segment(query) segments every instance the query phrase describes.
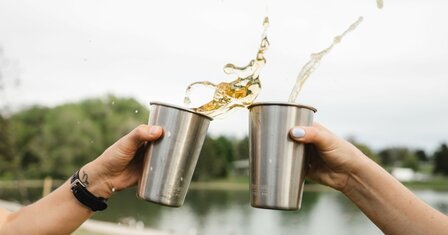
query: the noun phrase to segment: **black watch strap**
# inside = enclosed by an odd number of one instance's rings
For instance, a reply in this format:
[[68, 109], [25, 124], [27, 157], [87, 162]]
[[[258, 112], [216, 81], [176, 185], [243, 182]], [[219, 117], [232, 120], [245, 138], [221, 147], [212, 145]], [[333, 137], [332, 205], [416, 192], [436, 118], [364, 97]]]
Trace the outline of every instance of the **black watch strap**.
[[73, 194], [77, 199], [78, 201], [89, 208], [93, 211], [101, 211], [106, 209], [107, 207], [107, 199], [101, 197], [97, 197], [87, 190], [86, 185], [80, 181], [79, 176], [79, 171], [78, 171], [72, 176], [71, 181], [71, 190]]

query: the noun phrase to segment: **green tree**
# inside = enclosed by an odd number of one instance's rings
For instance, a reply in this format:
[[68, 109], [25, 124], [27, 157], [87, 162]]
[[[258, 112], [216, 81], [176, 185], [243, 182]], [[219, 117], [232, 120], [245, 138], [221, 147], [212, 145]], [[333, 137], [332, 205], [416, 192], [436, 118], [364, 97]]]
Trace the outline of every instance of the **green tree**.
[[101, 131], [95, 127], [95, 119], [84, 118], [82, 110], [79, 106], [72, 104], [57, 107], [51, 111], [46, 117], [46, 121], [43, 127], [41, 138], [37, 142], [39, 146], [44, 146], [39, 150], [44, 154], [40, 160], [40, 170], [45, 175], [51, 175], [58, 178], [63, 178], [69, 176], [81, 166], [99, 155], [105, 146], [103, 144]]
[[69, 176], [82, 165], [95, 158], [114, 142], [139, 124], [147, 122], [148, 110], [143, 106], [133, 99], [108, 96], [101, 98], [88, 99], [77, 103], [69, 103], [52, 108], [34, 107], [18, 112], [12, 116], [14, 133], [14, 148], [16, 152], [15, 159], [19, 159], [19, 166], [24, 175], [29, 178], [41, 178], [48, 175], [58, 178], [65, 178]]
[[392, 148], [387, 148], [380, 151], [379, 154], [381, 161], [385, 166], [394, 167], [402, 167], [411, 168], [417, 171], [420, 167], [420, 163], [419, 158], [416, 154], [416, 151], [413, 151], [408, 148], [404, 147], [390, 147]]
[[16, 166], [23, 174], [27, 174], [26, 170], [30, 169], [35, 169], [39, 172], [39, 166], [36, 166], [40, 158], [44, 157], [44, 153], [41, 152], [42, 146], [40, 146], [39, 139], [41, 137], [45, 118], [48, 111], [48, 108], [39, 107], [35, 106], [16, 114], [11, 118], [12, 122], [11, 128], [14, 130], [14, 157], [17, 161]]
[[3, 117], [1, 113], [0, 114], [0, 175], [4, 177], [5, 173], [11, 170], [13, 158], [12, 147], [12, 141], [10, 137], [10, 134], [9, 121], [7, 118]]
[[231, 143], [229, 143], [227, 139], [223, 141], [223, 138], [214, 139], [208, 136], [207, 136], [204, 142], [197, 164], [193, 177], [193, 180], [202, 181], [212, 179], [223, 178], [228, 176], [229, 168], [229, 163], [228, 158], [233, 159], [230, 155], [231, 149], [227, 149]]
[[0, 176], [5, 177], [5, 172], [11, 172], [14, 165], [13, 141], [12, 134], [11, 125], [11, 121], [9, 117], [6, 113], [7, 105], [5, 102], [6, 98], [5, 90], [6, 86], [6, 80], [11, 80], [11, 74], [7, 72], [11, 69], [11, 61], [5, 57], [3, 48], [0, 45]]
[[224, 136], [221, 136], [216, 139], [215, 140], [216, 145], [217, 149], [217, 152], [219, 156], [224, 157], [226, 164], [227, 168], [231, 167], [231, 163], [234, 161], [235, 155], [235, 150], [234, 145], [230, 139]]
[[207, 136], [203, 144], [200, 155], [198, 160], [194, 178], [198, 180], [205, 180], [211, 178], [215, 174], [216, 164], [213, 159], [218, 159], [218, 155], [215, 147], [215, 143], [213, 139], [211, 137]]
[[236, 147], [236, 153], [234, 161], [235, 160], [239, 160], [248, 159], [249, 157], [249, 140], [248, 135], [241, 140], [237, 142]]
[[410, 168], [414, 170], [414, 171], [418, 171], [420, 168], [419, 160], [417, 156], [414, 154], [406, 154], [402, 162], [401, 166], [405, 168]]
[[448, 146], [444, 143], [440, 145], [440, 146], [435, 152], [433, 157], [434, 161], [434, 173], [439, 174], [448, 175]]
[[395, 154], [393, 154], [393, 151], [389, 148], [385, 149], [383, 149], [378, 152], [379, 157], [380, 155], [380, 160], [383, 166], [392, 166], [397, 161], [395, 157]]
[[425, 151], [421, 149], [417, 149], [414, 153], [417, 157], [419, 161], [424, 162], [428, 162], [429, 160], [429, 158]]
[[132, 98], [120, 98], [110, 95], [107, 96], [99, 99], [89, 99], [84, 101], [79, 104], [85, 115], [85, 120], [95, 120], [94, 122], [95, 128], [98, 128], [104, 138], [100, 141], [103, 146], [108, 146], [114, 143], [119, 138], [134, 128], [136, 125], [148, 122], [148, 117], [149, 113], [148, 109]]

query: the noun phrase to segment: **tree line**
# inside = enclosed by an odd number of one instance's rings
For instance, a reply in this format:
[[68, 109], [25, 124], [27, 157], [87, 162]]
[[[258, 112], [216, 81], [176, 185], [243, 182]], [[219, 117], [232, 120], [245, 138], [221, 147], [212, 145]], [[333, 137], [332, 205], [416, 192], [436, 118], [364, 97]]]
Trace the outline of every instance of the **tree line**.
[[[121, 98], [110, 95], [105, 97], [88, 99], [75, 103], [69, 103], [50, 108], [51, 107], [33, 106], [9, 115], [0, 112], [0, 179], [39, 179], [49, 176], [60, 179], [67, 178], [83, 165], [99, 156], [107, 147], [141, 123], [146, 123], [149, 115], [148, 109], [132, 98]], [[249, 141], [247, 137], [240, 139], [224, 136], [207, 136], [201, 152], [193, 178], [200, 181], [228, 177], [234, 173], [233, 163], [238, 160], [248, 159], [249, 151]], [[387, 169], [393, 167], [402, 167], [411, 168], [417, 171], [423, 166], [430, 166], [435, 174], [448, 175], [448, 148], [446, 144], [441, 144], [433, 154], [429, 155], [423, 150], [400, 147], [385, 148], [379, 151], [374, 151], [366, 145], [352, 140], [353, 143], [372, 159]]]

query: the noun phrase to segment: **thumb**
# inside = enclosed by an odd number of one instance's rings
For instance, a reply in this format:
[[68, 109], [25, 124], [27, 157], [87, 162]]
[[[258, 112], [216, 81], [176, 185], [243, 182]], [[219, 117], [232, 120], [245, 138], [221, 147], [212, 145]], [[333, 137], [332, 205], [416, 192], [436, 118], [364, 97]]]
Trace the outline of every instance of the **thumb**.
[[291, 129], [289, 133], [292, 139], [297, 142], [314, 144], [318, 149], [323, 150], [329, 149], [333, 146], [336, 139], [332, 133], [320, 125], [315, 123], [313, 126], [298, 126]]
[[118, 148], [122, 150], [124, 152], [132, 153], [136, 151], [144, 142], [157, 140], [162, 135], [163, 131], [163, 129], [159, 126], [154, 126], [144, 125], [142, 124], [137, 127], [125, 136], [122, 138], [116, 143]]

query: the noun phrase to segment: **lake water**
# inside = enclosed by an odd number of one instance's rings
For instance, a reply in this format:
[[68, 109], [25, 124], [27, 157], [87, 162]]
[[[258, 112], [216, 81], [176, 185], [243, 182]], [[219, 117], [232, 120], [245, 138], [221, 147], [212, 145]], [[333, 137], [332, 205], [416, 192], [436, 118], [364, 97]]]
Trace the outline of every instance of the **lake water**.
[[[193, 235], [191, 234], [224, 235], [296, 234], [317, 235], [327, 234], [338, 235], [355, 234], [372, 235], [383, 234], [364, 214], [340, 193], [334, 191], [318, 192], [304, 192], [302, 207], [299, 211], [280, 211], [252, 208], [249, 204], [249, 196], [246, 190], [206, 190], [190, 189], [184, 205], [179, 208], [170, 208], [143, 201], [135, 197], [135, 188], [115, 194], [109, 201], [109, 207], [106, 211], [97, 213], [93, 218], [95, 219], [113, 222], [131, 221], [143, 226], [178, 234]], [[420, 198], [443, 213], [448, 214], [448, 192], [442, 192], [430, 190], [414, 191]], [[10, 199], [17, 194], [0, 189], [0, 199]], [[30, 195], [38, 195], [39, 190], [30, 191]]]
[[[326, 192], [304, 192], [302, 207], [299, 211], [280, 211], [250, 208], [248, 192], [240, 190], [235, 191], [223, 190], [190, 190], [187, 196], [185, 204], [180, 208], [170, 208], [157, 205], [140, 200], [135, 198], [135, 190], [119, 193], [110, 200], [110, 208], [103, 213], [96, 214], [93, 218], [116, 222], [131, 218], [136, 220], [148, 227], [166, 231], [172, 231], [176, 234], [215, 234], [229, 235], [272, 234], [304, 234], [311, 235], [334, 234], [361, 234], [365, 235], [372, 234], [383, 234], [380, 230], [346, 198], [340, 193], [332, 191]], [[448, 192], [426, 191], [417, 191], [416, 194], [425, 201], [444, 213], [448, 215]]]

